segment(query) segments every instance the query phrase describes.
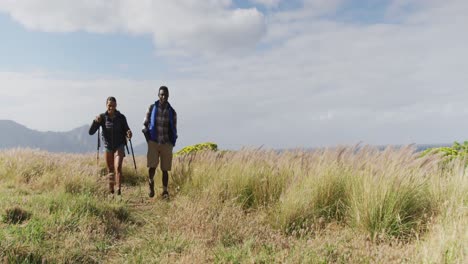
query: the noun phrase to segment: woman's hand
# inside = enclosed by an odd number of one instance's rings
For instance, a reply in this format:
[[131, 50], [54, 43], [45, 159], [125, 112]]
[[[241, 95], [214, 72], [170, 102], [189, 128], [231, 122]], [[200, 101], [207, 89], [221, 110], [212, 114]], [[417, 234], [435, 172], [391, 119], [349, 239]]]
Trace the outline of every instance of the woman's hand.
[[131, 130], [128, 130], [127, 133], [127, 138], [131, 139], [132, 138], [132, 134]]
[[94, 121], [97, 123], [100, 123], [102, 120], [101, 116], [99, 115], [97, 116], [96, 117]]

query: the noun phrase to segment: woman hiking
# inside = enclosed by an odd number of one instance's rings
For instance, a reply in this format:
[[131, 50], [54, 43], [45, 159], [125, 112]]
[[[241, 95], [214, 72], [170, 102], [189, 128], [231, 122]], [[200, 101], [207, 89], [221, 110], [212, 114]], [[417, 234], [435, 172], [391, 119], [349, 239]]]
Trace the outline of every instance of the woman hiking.
[[102, 127], [105, 152], [105, 158], [107, 166], [109, 183], [109, 190], [111, 194], [114, 194], [114, 185], [117, 185], [117, 195], [121, 195], [122, 165], [125, 154], [124, 148], [126, 144], [126, 140], [132, 138], [132, 133], [129, 127], [125, 116], [116, 110], [117, 105], [116, 98], [111, 96], [107, 98], [106, 103], [107, 111], [97, 116], [93, 121], [89, 130], [89, 135], [94, 135], [99, 128]]

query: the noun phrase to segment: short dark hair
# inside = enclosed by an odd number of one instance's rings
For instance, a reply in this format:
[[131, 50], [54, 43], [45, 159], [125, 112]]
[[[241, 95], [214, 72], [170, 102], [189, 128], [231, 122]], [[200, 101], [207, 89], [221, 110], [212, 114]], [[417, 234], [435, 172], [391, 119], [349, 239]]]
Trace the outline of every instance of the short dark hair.
[[110, 101], [116, 103], [116, 98], [112, 96], [109, 96], [106, 101], [106, 103]]
[[161, 86], [159, 89], [159, 91], [163, 90], [168, 94], [169, 94], [168, 87], [164, 86]]

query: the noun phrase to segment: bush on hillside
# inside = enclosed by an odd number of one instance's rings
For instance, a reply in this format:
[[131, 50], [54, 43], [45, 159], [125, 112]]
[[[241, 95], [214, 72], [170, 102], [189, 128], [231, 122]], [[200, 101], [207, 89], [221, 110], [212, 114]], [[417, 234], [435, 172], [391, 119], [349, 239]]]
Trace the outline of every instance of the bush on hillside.
[[207, 142], [205, 143], [201, 143], [189, 146], [187, 146], [175, 153], [175, 156], [190, 154], [195, 153], [201, 151], [209, 150], [212, 151], [217, 151], [218, 149], [217, 144], [211, 142]]
[[431, 148], [424, 151], [423, 150], [422, 156], [425, 156], [433, 154], [438, 154], [442, 156], [444, 162], [448, 162], [458, 158], [462, 159], [466, 159], [468, 156], [468, 141], [464, 141], [463, 144], [461, 144], [455, 141], [451, 147], [445, 147]]

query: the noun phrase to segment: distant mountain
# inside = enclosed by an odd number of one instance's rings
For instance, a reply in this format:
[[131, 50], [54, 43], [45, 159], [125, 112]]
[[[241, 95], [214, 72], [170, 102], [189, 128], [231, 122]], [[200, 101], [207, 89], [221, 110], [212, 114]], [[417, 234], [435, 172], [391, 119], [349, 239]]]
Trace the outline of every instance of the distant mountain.
[[[97, 135], [92, 136], [88, 135], [89, 125], [85, 125], [66, 132], [42, 132], [30, 129], [22, 125], [10, 120], [0, 120], [0, 149], [18, 148], [16, 147], [39, 149], [51, 152], [84, 153], [95, 152], [97, 145]], [[146, 143], [135, 145], [134, 146], [135, 155], [146, 155]], [[103, 143], [101, 140], [101, 146], [100, 151], [103, 152]]]
[[89, 126], [87, 125], [82, 126], [67, 132], [42, 132], [30, 129], [22, 125], [10, 120], [0, 120], [0, 149], [4, 149], [20, 147], [25, 148], [36, 148], [52, 152], [61, 152], [82, 153], [91, 152], [96, 150], [97, 138], [88, 135]]
[[144, 142], [143, 143], [132, 146], [134, 147], [134, 151], [135, 155], [146, 155], [147, 153], [147, 144], [148, 143]]
[[[96, 134], [93, 136], [88, 135], [89, 125], [84, 125], [67, 132], [42, 132], [30, 129], [22, 125], [10, 120], [0, 120], [0, 149], [17, 148], [15, 147], [28, 148], [36, 148], [52, 152], [84, 153], [95, 152], [97, 145], [97, 138]], [[146, 141], [142, 143], [133, 146], [135, 155], [146, 155], [147, 149]], [[421, 151], [428, 148], [446, 146], [451, 146], [451, 144], [417, 144], [415, 146], [417, 151]], [[380, 149], [383, 149], [387, 146], [376, 146]], [[103, 149], [101, 146], [101, 153]]]

